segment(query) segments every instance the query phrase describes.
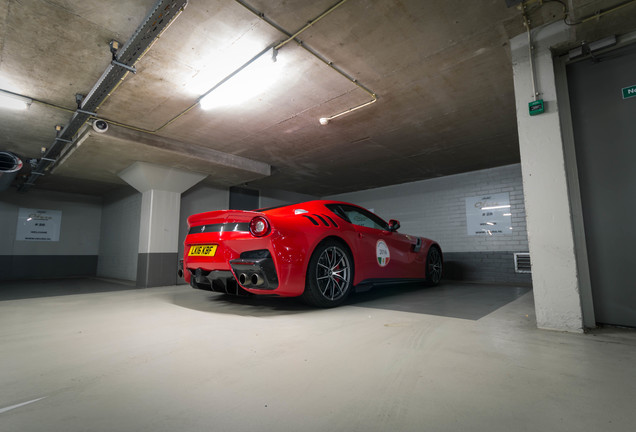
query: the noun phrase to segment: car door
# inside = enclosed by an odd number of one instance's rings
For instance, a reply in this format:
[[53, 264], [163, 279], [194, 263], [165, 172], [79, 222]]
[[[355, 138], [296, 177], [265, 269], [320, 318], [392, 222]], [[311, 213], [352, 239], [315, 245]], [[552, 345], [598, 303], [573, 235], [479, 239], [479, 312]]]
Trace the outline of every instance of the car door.
[[349, 222], [353, 225], [356, 232], [356, 248], [358, 252], [356, 256], [356, 271], [362, 279], [382, 279], [422, 277], [423, 266], [415, 266], [414, 262], [417, 254], [413, 251], [417, 239], [390, 230], [386, 222], [374, 214], [359, 207], [341, 204], [339, 209]]

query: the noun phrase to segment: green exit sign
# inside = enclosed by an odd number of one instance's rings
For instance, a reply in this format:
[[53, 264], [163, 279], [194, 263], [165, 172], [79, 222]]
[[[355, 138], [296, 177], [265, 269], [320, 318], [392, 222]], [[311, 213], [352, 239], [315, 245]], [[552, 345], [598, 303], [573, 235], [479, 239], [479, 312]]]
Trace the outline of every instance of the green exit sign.
[[532, 116], [540, 114], [544, 112], [544, 103], [542, 99], [541, 99], [530, 102], [528, 105], [529, 107], [529, 115]]
[[630, 98], [632, 97], [636, 97], [636, 85], [631, 85], [633, 86], [626, 87], [622, 89], [623, 100], [624, 99]]

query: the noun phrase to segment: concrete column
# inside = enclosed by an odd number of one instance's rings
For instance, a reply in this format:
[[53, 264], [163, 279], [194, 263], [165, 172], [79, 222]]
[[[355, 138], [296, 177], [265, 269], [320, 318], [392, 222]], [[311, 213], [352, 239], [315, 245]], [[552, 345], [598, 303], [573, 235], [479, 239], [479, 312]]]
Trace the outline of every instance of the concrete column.
[[561, 126], [562, 120], [570, 121], [567, 97], [558, 101], [556, 76], [551, 47], [569, 40], [569, 28], [560, 22], [533, 31], [534, 67], [537, 90], [545, 104], [545, 113], [529, 116], [528, 103], [533, 100], [532, 78], [527, 33], [511, 39], [511, 47], [523, 184], [524, 189], [529, 247], [532, 263], [532, 275], [537, 323], [539, 328], [578, 332], [582, 332], [585, 326], [594, 326], [590, 284], [581, 283], [588, 271], [586, 267], [577, 262], [576, 227], [573, 222], [577, 215], [578, 185], [571, 180], [576, 172], [576, 164], [566, 156], [565, 146]]
[[203, 179], [205, 175], [140, 162], [136, 162], [118, 175], [142, 194], [142, 199], [137, 272], [137, 287], [149, 287], [171, 285], [176, 284], [177, 276], [179, 224], [181, 193], [193, 186]]

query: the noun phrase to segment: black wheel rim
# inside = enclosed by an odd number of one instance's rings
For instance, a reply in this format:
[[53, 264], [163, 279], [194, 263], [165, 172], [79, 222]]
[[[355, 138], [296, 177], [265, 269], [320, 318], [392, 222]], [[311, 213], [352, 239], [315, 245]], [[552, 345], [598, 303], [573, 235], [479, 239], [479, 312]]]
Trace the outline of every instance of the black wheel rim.
[[317, 262], [316, 277], [316, 282], [322, 296], [327, 299], [333, 301], [338, 300], [346, 294], [351, 281], [351, 269], [348, 257], [344, 251], [337, 247], [333, 246], [326, 249], [322, 252]]
[[431, 248], [428, 257], [428, 274], [430, 281], [434, 283], [438, 283], [441, 279], [442, 273], [442, 261], [441, 256], [439, 252], [436, 248]]

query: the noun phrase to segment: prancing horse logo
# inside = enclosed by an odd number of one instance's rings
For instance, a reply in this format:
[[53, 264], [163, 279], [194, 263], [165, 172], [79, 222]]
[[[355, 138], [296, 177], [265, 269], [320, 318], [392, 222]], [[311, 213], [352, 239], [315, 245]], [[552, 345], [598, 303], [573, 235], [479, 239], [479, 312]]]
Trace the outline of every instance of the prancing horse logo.
[[205, 227], [207, 226], [202, 226], [201, 228], [201, 232], [204, 232], [205, 231]]

